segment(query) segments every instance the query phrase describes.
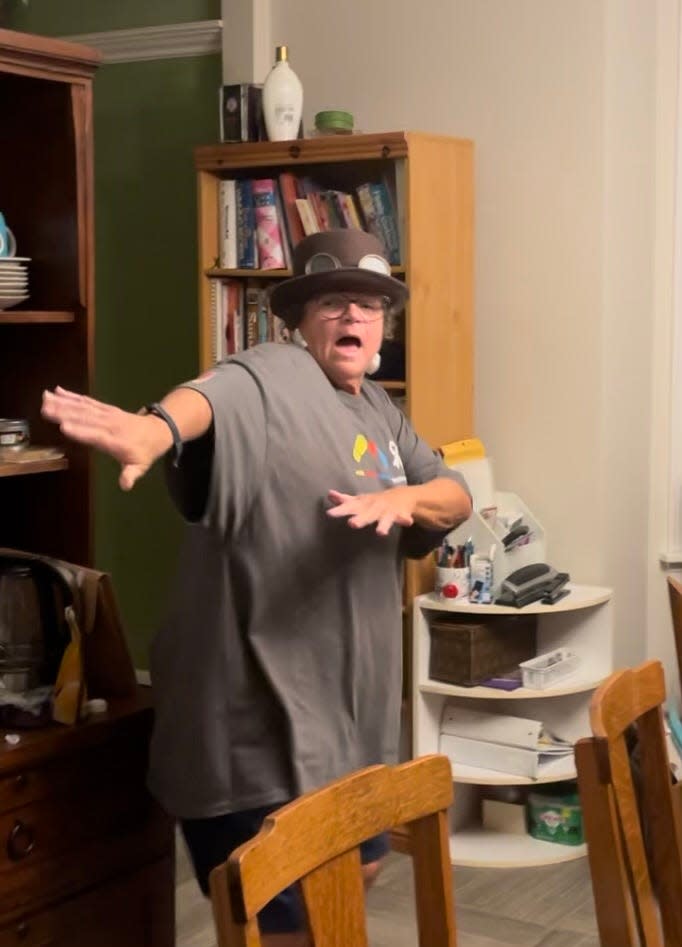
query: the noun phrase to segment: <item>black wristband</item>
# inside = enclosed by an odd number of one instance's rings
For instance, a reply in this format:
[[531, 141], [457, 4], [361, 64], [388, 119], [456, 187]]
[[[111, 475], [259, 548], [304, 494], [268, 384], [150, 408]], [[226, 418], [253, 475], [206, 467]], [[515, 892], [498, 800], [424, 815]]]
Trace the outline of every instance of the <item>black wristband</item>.
[[163, 420], [168, 426], [172, 434], [174, 455], [172, 463], [174, 467], [178, 467], [182, 453], [183, 445], [179, 430], [173, 419], [167, 411], [158, 403], [152, 403], [144, 407], [148, 414], [152, 414]]

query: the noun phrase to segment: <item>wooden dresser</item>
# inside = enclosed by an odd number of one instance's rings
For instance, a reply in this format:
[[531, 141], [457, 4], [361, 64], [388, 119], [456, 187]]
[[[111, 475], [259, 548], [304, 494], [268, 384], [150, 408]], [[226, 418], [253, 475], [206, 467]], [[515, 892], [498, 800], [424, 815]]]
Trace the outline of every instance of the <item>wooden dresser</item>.
[[20, 742], [14, 746], [6, 741], [6, 731], [0, 731], [0, 947], [171, 947], [174, 943], [174, 856], [172, 824], [143, 788], [152, 714], [145, 688], [132, 698], [109, 701], [109, 711], [74, 727], [54, 726], [32, 731], [19, 731]]

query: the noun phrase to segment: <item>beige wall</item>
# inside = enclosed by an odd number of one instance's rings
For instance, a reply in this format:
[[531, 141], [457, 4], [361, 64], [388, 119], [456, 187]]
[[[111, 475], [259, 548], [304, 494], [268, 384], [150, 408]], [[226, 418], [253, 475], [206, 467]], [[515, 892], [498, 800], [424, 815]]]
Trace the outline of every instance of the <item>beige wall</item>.
[[[548, 530], [550, 561], [580, 581], [613, 585], [616, 589], [617, 663], [635, 662], [649, 653], [669, 655], [670, 633], [658, 560], [667, 513], [665, 496], [667, 413], [670, 385], [666, 344], [671, 322], [673, 160], [679, 0], [351, 0], [339, 3], [271, 0], [269, 23], [270, 44], [289, 44], [291, 61], [304, 84], [306, 128], [319, 108], [343, 107], [355, 113], [358, 130], [415, 129], [473, 138], [476, 144], [476, 428], [494, 460], [498, 485], [522, 494]], [[229, 32], [229, 7], [248, 0], [225, 0], [226, 36]], [[254, 77], [262, 79], [268, 64], [261, 62]]]

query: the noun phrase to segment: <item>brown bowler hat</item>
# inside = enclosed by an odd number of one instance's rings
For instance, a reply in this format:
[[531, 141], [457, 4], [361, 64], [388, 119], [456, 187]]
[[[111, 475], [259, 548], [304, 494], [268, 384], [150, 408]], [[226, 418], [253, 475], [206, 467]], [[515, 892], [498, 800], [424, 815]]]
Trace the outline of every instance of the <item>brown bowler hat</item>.
[[360, 292], [388, 297], [390, 309], [401, 310], [408, 297], [408, 290], [405, 284], [390, 275], [390, 268], [382, 244], [374, 235], [355, 229], [336, 229], [309, 235], [299, 242], [293, 252], [293, 276], [277, 285], [271, 295], [270, 303], [273, 313], [281, 317], [290, 329], [295, 328], [301, 319], [304, 304], [318, 294], [339, 291]]

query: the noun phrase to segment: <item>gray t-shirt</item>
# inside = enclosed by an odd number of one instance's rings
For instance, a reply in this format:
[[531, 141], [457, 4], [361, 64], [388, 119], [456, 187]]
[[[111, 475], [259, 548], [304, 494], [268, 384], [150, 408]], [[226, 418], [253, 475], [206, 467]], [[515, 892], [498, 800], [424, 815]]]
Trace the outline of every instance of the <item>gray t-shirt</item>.
[[152, 646], [151, 667], [156, 709], [148, 785], [167, 810], [180, 818], [198, 818], [282, 802], [354, 769], [375, 763], [396, 761], [401, 687], [401, 559], [406, 555], [421, 556], [438, 544], [443, 534], [418, 527], [392, 529], [388, 537], [377, 536], [374, 527], [358, 530], [326, 515], [329, 488], [352, 494], [447, 476], [462, 482], [415, 433], [381, 387], [366, 381], [357, 397], [334, 388], [310, 354], [292, 345], [265, 344], [231, 358], [189, 386], [206, 396], [213, 410], [213, 428], [206, 437], [186, 445], [179, 469], [168, 467], [170, 491], [189, 521], [169, 614]]

